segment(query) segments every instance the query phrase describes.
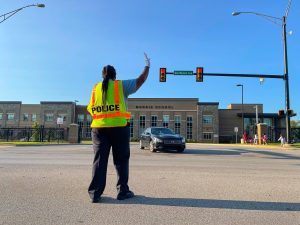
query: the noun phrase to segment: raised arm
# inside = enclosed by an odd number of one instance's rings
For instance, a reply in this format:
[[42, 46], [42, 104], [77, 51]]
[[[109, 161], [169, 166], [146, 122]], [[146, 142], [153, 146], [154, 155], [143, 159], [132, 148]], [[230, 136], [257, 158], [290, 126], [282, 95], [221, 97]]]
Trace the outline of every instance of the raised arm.
[[137, 78], [136, 89], [137, 90], [141, 87], [147, 78], [149, 73], [150, 65], [150, 57], [149, 59], [146, 53], [144, 53], [145, 58], [145, 62], [146, 64], [144, 69], [141, 75]]

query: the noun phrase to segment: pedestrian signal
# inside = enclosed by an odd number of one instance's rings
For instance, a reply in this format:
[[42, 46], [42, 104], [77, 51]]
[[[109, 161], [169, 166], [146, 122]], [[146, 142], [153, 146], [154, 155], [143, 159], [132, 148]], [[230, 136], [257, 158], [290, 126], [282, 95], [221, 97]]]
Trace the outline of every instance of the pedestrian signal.
[[160, 74], [159, 81], [162, 82], [166, 82], [166, 68], [160, 68]]
[[203, 67], [197, 67], [196, 70], [196, 82], [203, 82]]

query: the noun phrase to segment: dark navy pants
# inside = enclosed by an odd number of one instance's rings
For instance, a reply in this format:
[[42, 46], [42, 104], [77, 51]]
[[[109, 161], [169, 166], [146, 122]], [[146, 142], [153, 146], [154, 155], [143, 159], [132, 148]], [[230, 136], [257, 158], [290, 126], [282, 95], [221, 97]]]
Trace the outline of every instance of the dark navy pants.
[[128, 183], [129, 171], [130, 146], [129, 142], [130, 134], [129, 126], [124, 127], [104, 128], [93, 128], [92, 133], [94, 156], [92, 175], [92, 180], [88, 189], [89, 194], [91, 199], [98, 198], [102, 195], [106, 185], [106, 180], [108, 160], [111, 148], [112, 148], [113, 160], [114, 165], [117, 172], [118, 179], [117, 180], [117, 189], [118, 193], [123, 192], [129, 191]]

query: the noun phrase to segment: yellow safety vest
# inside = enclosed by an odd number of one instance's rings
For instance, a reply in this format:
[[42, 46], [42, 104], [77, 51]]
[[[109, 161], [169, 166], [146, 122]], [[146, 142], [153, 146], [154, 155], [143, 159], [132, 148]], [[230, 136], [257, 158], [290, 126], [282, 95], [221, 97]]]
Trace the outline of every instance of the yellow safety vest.
[[121, 127], [126, 126], [131, 117], [130, 113], [126, 111], [123, 89], [122, 81], [118, 80], [113, 81], [109, 81], [108, 86], [106, 97], [106, 102], [105, 106], [102, 102], [102, 81], [94, 86], [89, 104], [87, 108], [93, 119], [91, 126], [92, 128], [113, 127]]

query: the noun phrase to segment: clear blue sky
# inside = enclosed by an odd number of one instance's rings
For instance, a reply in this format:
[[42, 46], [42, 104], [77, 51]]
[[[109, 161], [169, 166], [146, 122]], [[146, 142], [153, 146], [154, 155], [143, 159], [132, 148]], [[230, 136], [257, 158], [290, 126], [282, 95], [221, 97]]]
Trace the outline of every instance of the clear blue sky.
[[[166, 83], [159, 83], [159, 67], [166, 67], [167, 71], [182, 70], [194, 70], [198, 66], [203, 66], [206, 73], [224, 73], [283, 74], [283, 47], [280, 27], [258, 16], [247, 14], [234, 17], [230, 15], [234, 11], [252, 11], [279, 17], [284, 15], [288, 0], [233, 0], [229, 1], [219, 0], [192, 0], [188, 1], [176, 0], [87, 0], [83, 1], [65, 0], [44, 0], [45, 8], [29, 7], [0, 24], [0, 101], [21, 101], [26, 104], [37, 104], [41, 101], [71, 101], [78, 100], [83, 105], [88, 103], [92, 86], [100, 80], [102, 67], [108, 64], [115, 65], [119, 79], [128, 79], [135, 78], [142, 72], [144, 65], [143, 51], [147, 52], [152, 62], [149, 77], [143, 87], [131, 97], [140, 98], [154, 98], [158, 97], [173, 98], [199, 98], [199, 102], [220, 102], [220, 108], [226, 108], [229, 103], [241, 103], [241, 88], [235, 86], [239, 83], [244, 84], [244, 103], [264, 103], [264, 112], [276, 112], [285, 107], [284, 96], [284, 80], [266, 79], [262, 86], [257, 78], [204, 77], [204, 83], [195, 83], [195, 76], [168, 76]], [[300, 7], [298, 1], [293, 1], [287, 21], [287, 31], [293, 30], [293, 34], [288, 36], [288, 49], [290, 88], [290, 105], [299, 115], [293, 119], [300, 119], [299, 89], [300, 77], [300, 43], [299, 32]], [[0, 15], [35, 2], [26, 0], [1, 0]]]

